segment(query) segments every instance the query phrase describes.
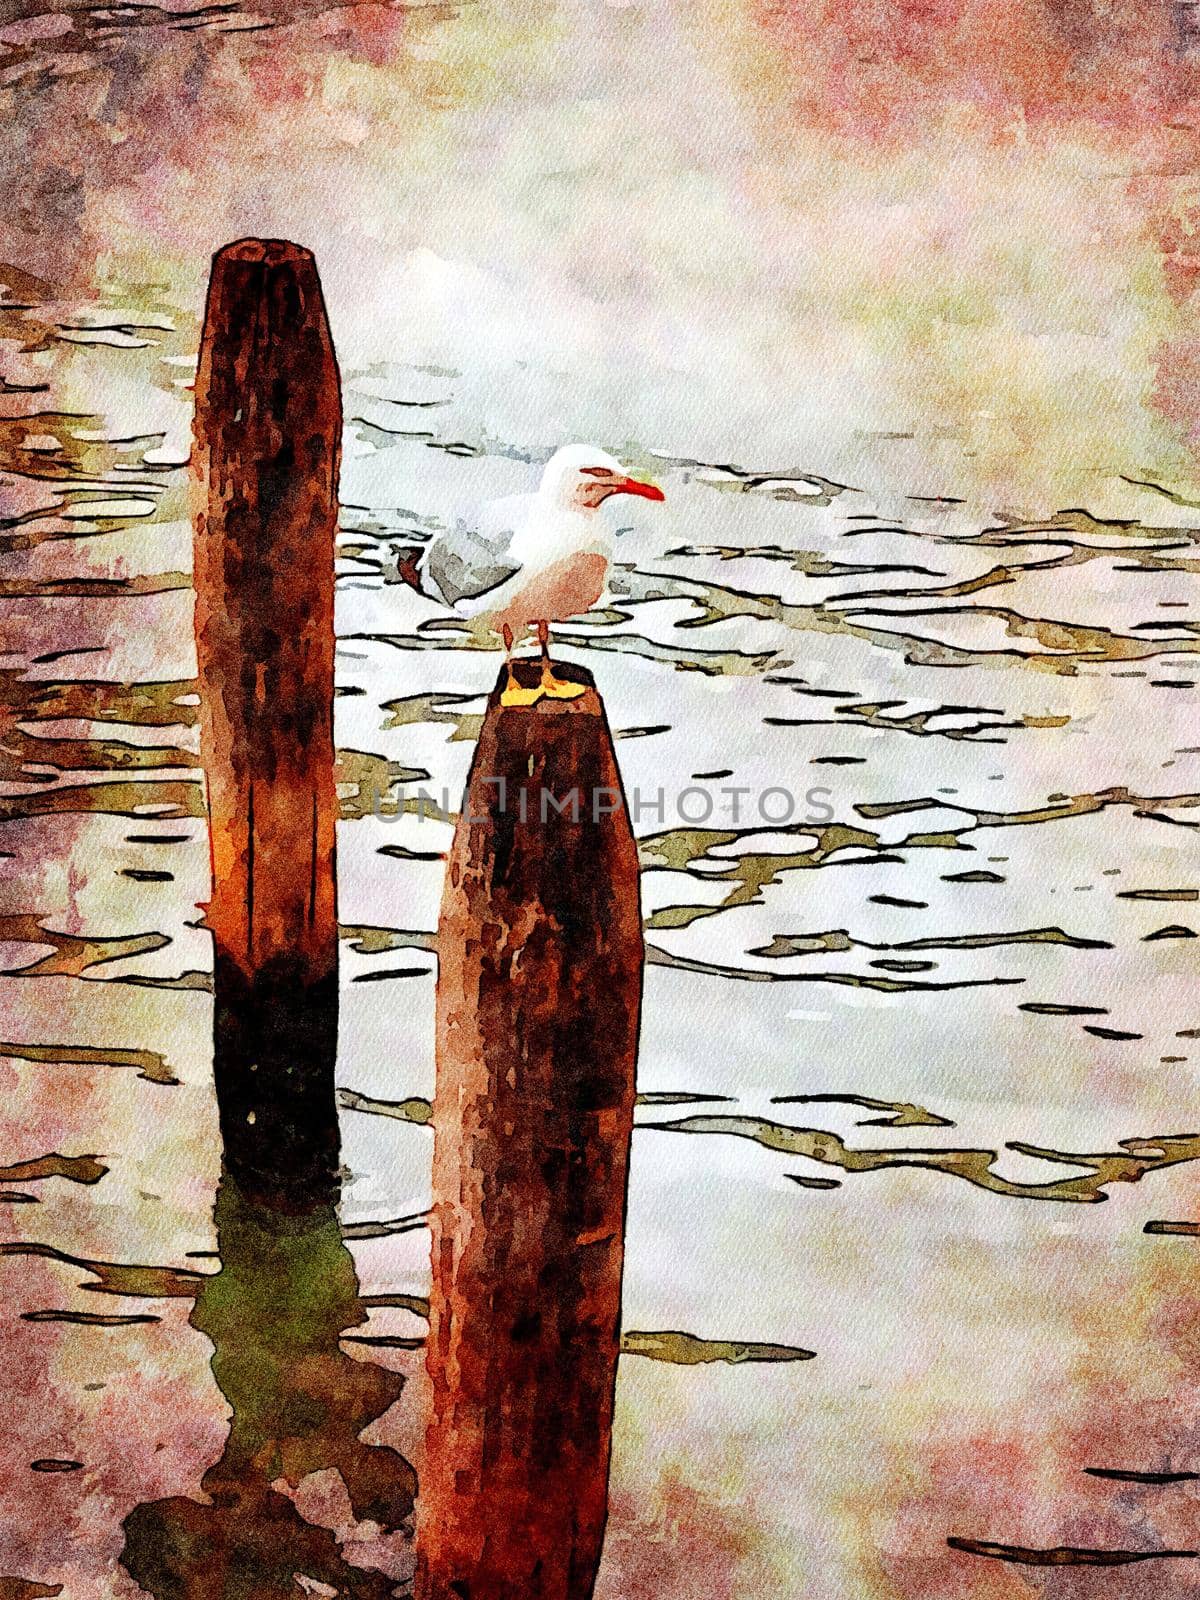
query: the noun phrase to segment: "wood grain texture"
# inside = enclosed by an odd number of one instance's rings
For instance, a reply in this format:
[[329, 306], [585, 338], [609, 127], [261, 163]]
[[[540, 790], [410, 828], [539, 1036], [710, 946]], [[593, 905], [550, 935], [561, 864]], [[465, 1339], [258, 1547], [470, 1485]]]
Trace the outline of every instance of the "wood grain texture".
[[311, 979], [321, 979], [336, 966], [336, 901], [334, 884], [333, 575], [342, 415], [338, 373], [316, 266], [309, 251], [282, 241], [242, 240], [214, 256], [197, 377], [194, 447], [196, 632], [202, 688], [201, 728], [212, 831], [213, 892], [207, 919], [218, 945], [249, 974], [284, 953]]
[[208, 790], [212, 876], [207, 922], [214, 937], [216, 996], [216, 1077], [227, 1160], [245, 1183], [270, 1189], [336, 1164], [337, 1136], [333, 1083], [337, 1028], [337, 937], [333, 715], [334, 657], [334, 554], [342, 413], [338, 372], [317, 270], [310, 251], [283, 241], [242, 240], [219, 251], [213, 261], [197, 377], [193, 459], [196, 613], [202, 755]]
[[[448, 865], [440, 933], [432, 1232], [433, 1288], [427, 1365], [432, 1401], [418, 1500], [418, 1600], [581, 1600], [592, 1593], [604, 1533], [613, 1400], [619, 1343], [623, 1239], [643, 965], [636, 845], [620, 795], [620, 781], [603, 707], [588, 673], [560, 664], [557, 673], [589, 685], [581, 698], [509, 709], [490, 699]], [[518, 670], [536, 682], [536, 663]]]

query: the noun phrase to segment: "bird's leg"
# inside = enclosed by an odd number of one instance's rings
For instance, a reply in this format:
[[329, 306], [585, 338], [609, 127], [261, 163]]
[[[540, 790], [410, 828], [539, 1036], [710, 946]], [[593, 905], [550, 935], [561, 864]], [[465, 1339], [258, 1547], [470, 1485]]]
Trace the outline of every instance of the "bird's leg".
[[549, 624], [547, 620], [537, 620], [536, 627], [541, 653], [541, 692], [550, 698], [569, 700], [577, 698], [585, 692], [585, 685], [558, 678], [554, 674], [549, 651]]
[[512, 656], [514, 641], [513, 630], [506, 621], [502, 626], [502, 635], [505, 653], [506, 682], [503, 693], [507, 694], [510, 689], [517, 687], [512, 668]]
[[529, 689], [520, 683], [513, 670], [512, 654], [514, 642], [513, 629], [505, 622], [502, 626], [502, 633], [506, 654], [506, 681], [500, 697], [500, 705], [507, 707], [526, 707], [536, 703], [542, 696], [544, 691], [540, 683]]

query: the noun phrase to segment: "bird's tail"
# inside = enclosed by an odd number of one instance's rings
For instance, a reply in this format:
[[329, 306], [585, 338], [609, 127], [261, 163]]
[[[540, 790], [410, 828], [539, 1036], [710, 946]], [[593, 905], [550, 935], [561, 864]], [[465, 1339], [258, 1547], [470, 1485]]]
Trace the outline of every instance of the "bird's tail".
[[406, 584], [418, 593], [424, 593], [419, 563], [425, 552], [422, 546], [395, 549], [394, 556], [396, 574], [400, 581]]

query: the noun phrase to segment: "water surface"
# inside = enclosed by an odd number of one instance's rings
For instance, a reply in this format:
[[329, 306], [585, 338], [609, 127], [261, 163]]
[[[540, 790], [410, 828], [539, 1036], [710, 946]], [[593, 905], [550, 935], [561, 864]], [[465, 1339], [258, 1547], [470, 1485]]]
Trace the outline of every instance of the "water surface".
[[[578, 200], [611, 185], [615, 128], [649, 92], [634, 9], [553, 14], [554, 38], [527, 41], [522, 119], [459, 90], [444, 143], [418, 137], [404, 184], [371, 140], [346, 146], [330, 218], [308, 197], [231, 202], [207, 227], [287, 225], [318, 247], [345, 372], [347, 421], [338, 584], [343, 1184], [283, 1226], [223, 1177], [211, 1080], [207, 854], [197, 748], [185, 462], [203, 229], [139, 278], [122, 243], [115, 282], [86, 296], [10, 271], [0, 315], [0, 764], [0, 976], [8, 1511], [0, 1571], [72, 1597], [215, 1592], [211, 1550], [267, 1541], [281, 1556], [264, 1592], [389, 1594], [412, 1567], [396, 1450], [419, 1463], [436, 915], [444, 851], [496, 660], [396, 579], [395, 548], [428, 536], [460, 499], [525, 490], [562, 437], [590, 437], [664, 485], [664, 506], [625, 505], [610, 602], [559, 633], [559, 649], [597, 674], [637, 815], [649, 949], [611, 1524], [600, 1595], [1004, 1600], [1033, 1593], [1134, 1597], [1199, 1591], [1191, 1402], [1197, 1370], [1192, 1089], [1200, 804], [1195, 508], [1108, 322], [1089, 348], [1115, 371], [1108, 445], [1035, 375], [948, 438], [928, 389], [869, 375], [863, 329], [828, 287], [785, 316], [768, 255], [704, 265], [704, 217], [724, 214], [728, 129], [751, 172], [773, 171], [744, 113], [700, 136], [682, 71], [720, 76], [682, 24], [655, 23], [669, 88], [644, 137], [675, 152], [661, 191], [664, 237], [643, 281], [622, 284], [609, 256], [574, 300], [537, 294], [610, 234], [585, 228]], [[51, 72], [45, 111], [123, 57], [136, 83], [184, 23], [150, 7], [44, 20], [19, 51]], [[406, 235], [392, 278], [366, 289], [337, 229], [388, 191]], [[560, 254], [535, 271], [520, 176], [548, 129], [579, 168], [538, 226]], [[501, 22], [441, 8], [386, 57], [419, 64]], [[632, 76], [567, 85], [565, 63], [599, 31]], [[1033, 238], [1032, 151], [986, 169], [1024, 199], [1012, 227]], [[1094, 316], [1115, 317], [1132, 268], [1113, 219], [1098, 256], [1116, 287]], [[295, 1424], [296, 1394], [355, 1393], [338, 1428]], [[237, 7], [187, 25], [227, 70]], [[1065, 340], [1062, 295], [1033, 286], [1031, 295]], [[841, 224], [806, 261], [851, 259]], [[1065, 273], [1073, 244], [1059, 237], [1044, 258]], [[1029, 447], [1000, 433], [1036, 415]], [[142, 175], [113, 196], [128, 220]], [[75, 69], [46, 44], [72, 34]], [[680, 207], [695, 273], [681, 273]], [[473, 256], [460, 215], [476, 206]]]

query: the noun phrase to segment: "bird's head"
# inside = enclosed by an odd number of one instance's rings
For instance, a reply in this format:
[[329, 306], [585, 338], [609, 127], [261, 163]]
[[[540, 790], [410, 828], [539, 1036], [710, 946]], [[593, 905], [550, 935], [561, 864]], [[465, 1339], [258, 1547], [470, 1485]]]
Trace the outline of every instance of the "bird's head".
[[595, 509], [613, 495], [628, 494], [662, 502], [665, 498], [662, 490], [655, 485], [630, 477], [615, 458], [592, 446], [570, 445], [558, 450], [545, 467], [539, 493], [558, 507], [572, 510]]

